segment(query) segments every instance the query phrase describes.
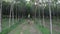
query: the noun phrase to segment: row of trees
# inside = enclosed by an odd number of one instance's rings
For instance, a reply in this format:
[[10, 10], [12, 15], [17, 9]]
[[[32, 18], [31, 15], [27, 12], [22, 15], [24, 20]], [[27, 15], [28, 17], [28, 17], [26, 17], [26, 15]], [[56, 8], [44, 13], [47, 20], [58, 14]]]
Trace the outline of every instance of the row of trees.
[[[11, 3], [11, 2], [5, 2], [4, 0], [1, 4], [2, 4], [2, 6], [0, 6], [0, 7], [2, 7], [2, 8], [0, 8], [0, 9], [2, 9], [2, 15], [4, 18], [5, 16], [12, 17], [10, 16], [11, 14], [10, 14], [10, 11], [14, 12], [12, 14], [14, 13], [14, 17], [18, 16], [18, 17], [26, 17], [27, 18], [29, 13], [30, 15], [31, 19], [32, 17], [43, 17], [44, 18], [44, 17], [49, 17], [49, 15], [51, 16], [51, 15], [56, 17], [58, 16], [60, 17], [60, 10], [59, 9], [60, 9], [60, 7], [59, 7], [60, 4], [56, 4], [56, 2], [50, 3], [49, 2], [44, 3], [44, 2], [41, 3], [41, 2], [38, 5], [36, 5], [37, 3], [36, 4], [34, 0], [33, 1], [32, 0], [28, 2], [25, 1], [23, 0], [16, 0], [14, 1], [14, 4], [12, 4], [13, 2]], [[50, 12], [50, 14], [49, 14], [49, 10], [51, 10], [52, 12]], [[50, 22], [51, 22], [51, 19], [50, 19]], [[12, 5], [13, 5], [13, 8]], [[1, 14], [1, 12], [0, 13]], [[0, 16], [0, 17], [2, 17]], [[52, 18], [50, 17], [50, 18]], [[1, 23], [1, 22], [0, 23]]]
[[[13, 11], [15, 16], [18, 15], [21, 17], [24, 17], [22, 16], [27, 17], [29, 13], [31, 15], [31, 17], [35, 16], [35, 11], [36, 5], [32, 4], [31, 1], [28, 5], [26, 2], [17, 2], [14, 4]], [[44, 16], [47, 17], [49, 16], [49, 10], [48, 3], [44, 4], [43, 2], [44, 5], [46, 6], [37, 6], [39, 8], [36, 9], [37, 13], [36, 11], [36, 16], [39, 17], [39, 11], [40, 13], [41, 18], [43, 15], [43, 11], [42, 13], [44, 7]], [[12, 3], [8, 2], [3, 1], [2, 4], [2, 14], [5, 15], [9, 15], [10, 11], [11, 4]], [[60, 7], [60, 4], [57, 4], [57, 5], [53, 3], [51, 3], [52, 16], [59, 16], [60, 18], [60, 9], [59, 11]], [[42, 5], [42, 3], [40, 4], [41, 5]]]

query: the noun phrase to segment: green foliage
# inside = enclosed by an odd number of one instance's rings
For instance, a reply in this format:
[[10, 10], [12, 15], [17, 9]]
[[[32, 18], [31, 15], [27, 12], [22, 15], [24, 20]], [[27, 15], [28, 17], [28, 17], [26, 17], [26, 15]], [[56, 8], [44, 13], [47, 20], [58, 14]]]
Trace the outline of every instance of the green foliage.
[[49, 29], [45, 28], [44, 26], [39, 24], [39, 21], [35, 22], [38, 23], [36, 25], [37, 29], [39, 29], [42, 33], [43, 34], [50, 34], [50, 33]]
[[[8, 34], [8, 33], [19, 25], [23, 23], [21, 22], [24, 22], [23, 18], [22, 20], [21, 18], [18, 22], [13, 25], [10, 26], [12, 27], [7, 27], [9, 28], [5, 27], [6, 29], [3, 28], [1, 33], [0, 34]], [[6, 24], [8, 23], [4, 22], [3, 25], [5, 23]], [[5, 19], [4, 21], [6, 21]]]
[[18, 24], [14, 24], [16, 25], [13, 25], [9, 28], [6, 29], [1, 32], [1, 34], [7, 34], [12, 30], [17, 27]]
[[[38, 17], [39, 16], [39, 12], [40, 12], [40, 16], [42, 16], [43, 15], [43, 11], [44, 11], [44, 14], [46, 18], [48, 16], [49, 17], [49, 7], [48, 4], [46, 3], [46, 5], [44, 9], [42, 9], [42, 6], [41, 7], [39, 6], [37, 7], [37, 9], [36, 9], [36, 6], [33, 4], [34, 3], [34, 0], [32, 0], [32, 2], [30, 2], [28, 4], [26, 4], [27, 2], [23, 0], [17, 0], [16, 3], [14, 5], [13, 11], [15, 16], [16, 16], [16, 12], [20, 16], [22, 17], [22, 14], [24, 17], [27, 16], [28, 14], [31, 14], [31, 18], [32, 16], [35, 16], [35, 10], [36, 10], [36, 17]], [[2, 4], [2, 13], [3, 15], [9, 15], [10, 14], [10, 8], [11, 8], [11, 5], [10, 2], [5, 2], [4, 0]], [[50, 7], [51, 7], [51, 11], [52, 11], [52, 16], [57, 16], [58, 15], [60, 17], [60, 4], [57, 4], [53, 2]], [[53, 0], [57, 2], [57, 0]], [[17, 3], [19, 1], [20, 3]], [[33, 3], [32, 3], [33, 2]], [[55, 5], [54, 5], [55, 4]], [[55, 6], [56, 5], [56, 6]]]

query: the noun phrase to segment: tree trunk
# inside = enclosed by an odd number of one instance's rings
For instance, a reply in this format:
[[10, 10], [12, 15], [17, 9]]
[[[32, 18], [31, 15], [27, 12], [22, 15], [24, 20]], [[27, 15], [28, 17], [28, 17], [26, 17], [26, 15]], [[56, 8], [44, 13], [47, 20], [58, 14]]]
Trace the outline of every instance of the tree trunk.
[[[13, 16], [13, 19], [12, 20], [14, 21], [13, 9], [14, 2], [13, 0], [11, 6], [10, 11], [9, 22], [9, 28], [11, 25], [10, 26], [11, 21], [11, 17]], [[11, 14], [12, 14], [12, 15], [11, 16]], [[14, 22], [13, 23], [14, 25]]]
[[[18, 16], [17, 11], [17, 3], [16, 5], [16, 22], [18, 21], [18, 17], [17, 14]], [[17, 1], [16, 0], [16, 2], [17, 2]]]
[[43, 17], [43, 25], [45, 28], [45, 24], [44, 15], [44, 5], [43, 4], [44, 4], [43, 0], [42, 0], [42, 7], [43, 5], [42, 9], [43, 15], [42, 13]]
[[2, 28], [1, 24], [2, 26], [1, 21], [2, 21], [1, 18], [2, 20], [1, 14], [2, 16], [2, 1], [0, 1], [0, 32], [2, 32]]
[[[52, 20], [51, 11], [51, 7], [50, 3], [52, 2], [48, 2], [49, 8], [50, 20], [50, 34], [52, 34]], [[52, 0], [47, 0], [50, 1]]]

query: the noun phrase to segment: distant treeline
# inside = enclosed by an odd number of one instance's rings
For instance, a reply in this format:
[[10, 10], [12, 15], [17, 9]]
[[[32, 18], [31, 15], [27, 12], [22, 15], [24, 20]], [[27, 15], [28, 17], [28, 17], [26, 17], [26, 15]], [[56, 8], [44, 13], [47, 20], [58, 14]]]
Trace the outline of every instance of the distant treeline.
[[[26, 4], [26, 2], [21, 2], [19, 3], [15, 3], [12, 8], [13, 8], [12, 12], [14, 12], [14, 16], [25, 17], [27, 18], [29, 13], [31, 16], [30, 15], [31, 18], [36, 16], [35, 15], [37, 16], [35, 17], [42, 17], [44, 14], [45, 17], [49, 17], [49, 7], [47, 3], [45, 7], [41, 6], [42, 7], [38, 6], [34, 6], [36, 5], [29, 3], [30, 4]], [[5, 15], [8, 16], [10, 15], [10, 10], [12, 3], [3, 1], [2, 4], [2, 15], [5, 16]], [[52, 16], [59, 17], [60, 17], [60, 4], [59, 4], [55, 6], [52, 4], [51, 3], [51, 8], [52, 14], [51, 12]], [[44, 11], [44, 12], [43, 13], [43, 11]]]

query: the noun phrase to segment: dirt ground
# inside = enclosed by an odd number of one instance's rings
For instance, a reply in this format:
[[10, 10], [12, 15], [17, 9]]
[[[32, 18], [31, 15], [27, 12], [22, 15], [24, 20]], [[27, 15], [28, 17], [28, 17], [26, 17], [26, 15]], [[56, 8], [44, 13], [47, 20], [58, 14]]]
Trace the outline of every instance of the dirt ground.
[[15, 29], [8, 33], [9, 34], [42, 34], [41, 31], [38, 30], [33, 23], [35, 21], [27, 20], [26, 19], [27, 24], [23, 23], [25, 24], [18, 25]]

